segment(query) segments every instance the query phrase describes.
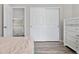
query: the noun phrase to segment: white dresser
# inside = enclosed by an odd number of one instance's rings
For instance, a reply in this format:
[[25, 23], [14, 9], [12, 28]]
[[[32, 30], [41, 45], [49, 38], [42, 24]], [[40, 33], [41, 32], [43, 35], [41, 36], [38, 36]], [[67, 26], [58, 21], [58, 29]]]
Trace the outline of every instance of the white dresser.
[[68, 46], [69, 47], [78, 53], [79, 53], [79, 17], [75, 18], [72, 18], [64, 19], [64, 46]]

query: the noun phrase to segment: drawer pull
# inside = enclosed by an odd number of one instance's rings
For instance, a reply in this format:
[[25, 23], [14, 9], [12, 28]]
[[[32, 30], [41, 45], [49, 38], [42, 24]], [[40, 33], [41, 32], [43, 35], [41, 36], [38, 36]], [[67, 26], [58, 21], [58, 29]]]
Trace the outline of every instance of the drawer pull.
[[78, 40], [75, 41], [78, 42]]
[[78, 48], [77, 46], [76, 48]]
[[78, 37], [79, 37], [79, 35], [75, 35]]
[[4, 26], [4, 28], [7, 28], [7, 26]]

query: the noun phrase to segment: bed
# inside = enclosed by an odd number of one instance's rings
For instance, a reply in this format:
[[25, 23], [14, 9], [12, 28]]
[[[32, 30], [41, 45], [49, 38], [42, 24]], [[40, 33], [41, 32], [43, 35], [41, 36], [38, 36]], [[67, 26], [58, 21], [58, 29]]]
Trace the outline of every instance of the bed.
[[28, 37], [0, 37], [0, 54], [33, 54], [34, 52], [34, 44], [33, 40], [32, 40]]

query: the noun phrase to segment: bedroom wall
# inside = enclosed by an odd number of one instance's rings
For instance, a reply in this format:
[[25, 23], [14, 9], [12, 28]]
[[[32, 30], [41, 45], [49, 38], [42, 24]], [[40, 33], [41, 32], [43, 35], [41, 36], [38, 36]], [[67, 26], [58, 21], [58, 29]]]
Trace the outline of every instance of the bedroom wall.
[[[58, 4], [48, 4], [50, 5], [46, 4], [44, 4], [38, 5], [40, 4], [36, 5], [37, 4], [33, 5], [24, 5], [28, 8], [27, 11], [27, 16], [28, 16], [27, 19], [30, 19], [28, 15], [30, 14], [29, 13], [29, 7], [38, 7], [36, 6], [43, 7], [47, 7], [45, 6], [52, 7], [60, 7], [60, 40], [63, 41], [63, 22], [64, 18], [71, 17], [72, 15], [72, 5], [68, 5]], [[2, 36], [2, 5], [0, 5], [0, 36]], [[13, 5], [12, 5], [10, 6], [15, 6]], [[20, 4], [19, 6], [21, 6]], [[29, 20], [28, 23], [29, 24]], [[18, 6], [18, 5], [17, 4], [17, 6]], [[28, 25], [28, 26], [29, 26], [30, 25]], [[28, 29], [29, 31], [29, 28]], [[29, 35], [29, 32], [28, 33]]]
[[[63, 37], [63, 31], [62, 33], [63, 29], [62, 26], [63, 28], [63, 22], [62, 21], [64, 16], [63, 12], [65, 11], [63, 9], [64, 5], [62, 4], [40, 4], [42, 5], [38, 4], [31, 4], [23, 5], [25, 4], [21, 5], [11, 5], [12, 7], [17, 6], [26, 6], [27, 8], [27, 12], [26, 12], [28, 17], [26, 18], [29, 19], [30, 19], [29, 14], [29, 7], [59, 7], [60, 9], [60, 41], [62, 41]], [[29, 28], [30, 30], [29, 26], [30, 28], [29, 23], [30, 21], [28, 19], [27, 23], [28, 22], [27, 28], [28, 27], [27, 33], [29, 34]]]
[[2, 5], [0, 3], [0, 38], [2, 35]]
[[69, 4], [70, 5], [66, 4], [64, 6], [64, 18], [71, 17], [79, 17], [79, 4], [71, 4], [73, 5]]
[[65, 4], [64, 7], [64, 18], [72, 17], [72, 4]]
[[72, 7], [73, 5], [72, 10], [72, 17], [79, 17], [79, 4], [73, 4]]

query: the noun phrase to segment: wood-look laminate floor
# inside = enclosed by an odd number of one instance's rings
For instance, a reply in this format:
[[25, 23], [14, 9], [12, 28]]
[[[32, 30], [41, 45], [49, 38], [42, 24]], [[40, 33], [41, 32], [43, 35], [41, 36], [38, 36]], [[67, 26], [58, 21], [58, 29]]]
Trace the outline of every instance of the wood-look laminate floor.
[[63, 43], [61, 42], [55, 42], [51, 41], [53, 42], [49, 41], [48, 42], [44, 41], [40, 42], [42, 41], [35, 41], [34, 44], [34, 48], [35, 52], [33, 53], [38, 54], [76, 54], [76, 52], [75, 52], [69, 48], [68, 47], [64, 47]]

